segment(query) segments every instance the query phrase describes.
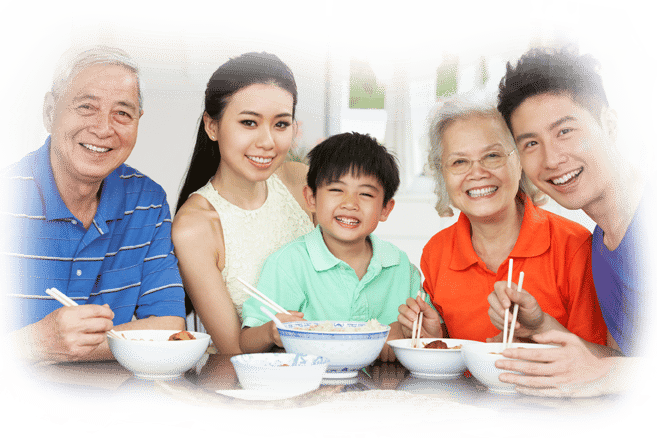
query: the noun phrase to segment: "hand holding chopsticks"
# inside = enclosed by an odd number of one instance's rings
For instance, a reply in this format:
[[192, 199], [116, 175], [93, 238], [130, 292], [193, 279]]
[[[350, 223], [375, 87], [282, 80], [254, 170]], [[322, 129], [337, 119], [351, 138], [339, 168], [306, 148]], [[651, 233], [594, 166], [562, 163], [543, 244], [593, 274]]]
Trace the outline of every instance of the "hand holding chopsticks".
[[[419, 345], [419, 339], [421, 336], [422, 325], [423, 313], [424, 312], [420, 311], [418, 317], [414, 320], [412, 329], [411, 338], [411, 347], [416, 349]], [[424, 299], [424, 295], [423, 291], [419, 291], [417, 297]]]
[[[513, 316], [512, 318], [510, 331], [508, 333], [508, 326], [509, 308], [505, 308], [505, 313], [504, 322], [502, 344], [502, 349], [506, 349], [508, 346], [508, 344], [513, 342], [514, 331], [517, 320], [518, 312], [518, 304], [514, 302]], [[508, 288], [511, 288], [512, 284], [513, 259], [509, 259], [509, 267], [507, 285]], [[524, 272], [520, 272], [519, 281], [517, 289], [519, 292], [522, 291], [522, 286], [524, 278]]]
[[[62, 304], [67, 307], [74, 307], [79, 305], [69, 297], [64, 294], [56, 288], [51, 288], [44, 291], [49, 295], [58, 301]], [[120, 338], [118, 334], [113, 330], [109, 330], [106, 335], [116, 338]]]

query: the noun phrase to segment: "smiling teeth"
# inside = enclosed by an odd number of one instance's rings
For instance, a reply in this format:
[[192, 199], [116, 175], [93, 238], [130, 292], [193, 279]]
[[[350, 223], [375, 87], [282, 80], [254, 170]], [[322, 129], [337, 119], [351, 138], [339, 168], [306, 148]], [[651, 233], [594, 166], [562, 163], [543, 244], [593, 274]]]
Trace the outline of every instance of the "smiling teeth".
[[98, 147], [88, 144], [82, 144], [84, 147], [92, 151], [101, 153], [106, 152], [110, 150], [109, 148], [104, 148]]
[[273, 159], [274, 158], [267, 158], [251, 156], [247, 156], [247, 158], [257, 163], [262, 164], [266, 164], [270, 163]]
[[583, 170], [583, 168], [578, 169], [578, 170], [570, 172], [566, 174], [561, 177], [551, 180], [553, 184], [558, 185], [562, 185], [568, 182], [580, 174]]
[[467, 192], [469, 196], [474, 197], [479, 197], [488, 195], [495, 192], [499, 188], [495, 187], [489, 187], [487, 188], [470, 190]]
[[349, 225], [355, 225], [359, 223], [359, 221], [355, 219], [345, 218], [341, 217], [337, 217], [336, 220], [342, 223]]

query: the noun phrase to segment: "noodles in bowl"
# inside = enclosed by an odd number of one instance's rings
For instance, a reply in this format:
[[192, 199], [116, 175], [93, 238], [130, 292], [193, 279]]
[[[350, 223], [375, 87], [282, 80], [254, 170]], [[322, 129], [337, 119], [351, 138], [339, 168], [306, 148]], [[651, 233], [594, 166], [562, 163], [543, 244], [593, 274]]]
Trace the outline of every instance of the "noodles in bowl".
[[278, 329], [285, 350], [289, 353], [299, 353], [316, 355], [329, 359], [329, 364], [325, 378], [348, 378], [355, 377], [360, 369], [372, 363], [380, 354], [389, 333], [390, 327], [382, 324], [375, 320], [371, 320], [367, 322], [349, 321], [299, 321], [283, 323], [284, 328]]

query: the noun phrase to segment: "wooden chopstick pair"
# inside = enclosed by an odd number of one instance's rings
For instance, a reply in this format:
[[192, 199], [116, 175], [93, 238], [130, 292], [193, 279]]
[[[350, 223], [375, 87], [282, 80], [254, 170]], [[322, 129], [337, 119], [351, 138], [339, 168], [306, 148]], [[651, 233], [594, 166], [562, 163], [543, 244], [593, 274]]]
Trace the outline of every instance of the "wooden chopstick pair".
[[[62, 304], [67, 307], [74, 307], [79, 305], [69, 297], [57, 289], [55, 288], [51, 288], [44, 291], [49, 295], [58, 301]], [[113, 330], [108, 330], [107, 335], [118, 339], [122, 338]]]
[[[509, 343], [512, 343], [514, 334], [515, 327], [517, 320], [518, 308], [518, 304], [514, 302], [514, 307], [510, 331], [509, 330], [507, 338], [507, 331], [509, 312], [509, 307], [505, 311], [505, 315], [503, 335], [502, 344], [502, 349], [506, 349]], [[513, 259], [509, 259], [509, 265], [507, 287], [511, 289], [512, 279], [513, 263]], [[518, 285], [517, 291], [521, 291], [524, 278], [524, 270], [520, 273]]]
[[288, 311], [281, 306], [276, 303], [264, 294], [244, 280], [238, 277], [237, 280], [247, 287], [243, 288], [243, 290], [253, 297], [273, 310], [277, 313], [283, 313], [288, 315], [292, 315]]
[[[419, 345], [419, 339], [421, 336], [422, 322], [423, 316], [423, 312], [420, 311], [418, 316], [413, 323], [411, 338], [411, 347], [416, 349]], [[418, 291], [417, 297], [421, 297], [424, 301], [424, 291]]]

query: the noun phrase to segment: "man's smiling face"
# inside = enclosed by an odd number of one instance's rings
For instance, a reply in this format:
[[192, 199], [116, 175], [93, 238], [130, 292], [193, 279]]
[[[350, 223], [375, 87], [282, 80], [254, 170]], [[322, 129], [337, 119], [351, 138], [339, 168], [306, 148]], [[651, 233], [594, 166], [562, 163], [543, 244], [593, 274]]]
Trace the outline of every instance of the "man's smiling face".
[[140, 115], [138, 81], [134, 73], [120, 65], [99, 64], [88, 67], [77, 74], [56, 102], [54, 119], [51, 131], [51, 159], [55, 173], [85, 183], [99, 183], [114, 170], [127, 160], [136, 142], [138, 126]]
[[565, 208], [586, 210], [594, 202], [604, 196], [605, 189], [608, 185], [609, 168], [614, 164], [609, 162], [609, 152], [613, 145], [613, 127], [610, 122], [608, 109], [603, 110], [601, 121], [566, 94], [545, 93], [533, 96], [524, 100], [511, 115], [511, 126], [523, 169], [535, 185]]

